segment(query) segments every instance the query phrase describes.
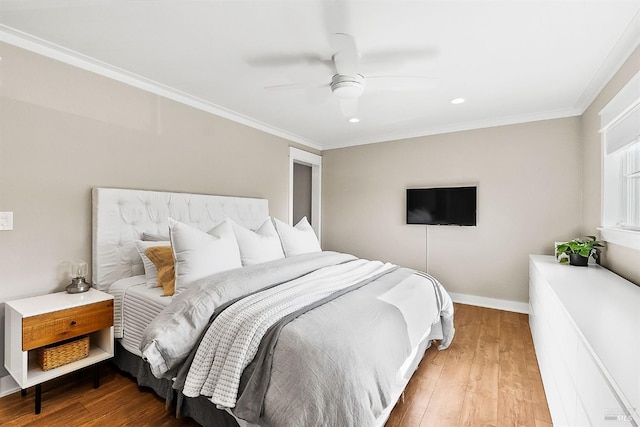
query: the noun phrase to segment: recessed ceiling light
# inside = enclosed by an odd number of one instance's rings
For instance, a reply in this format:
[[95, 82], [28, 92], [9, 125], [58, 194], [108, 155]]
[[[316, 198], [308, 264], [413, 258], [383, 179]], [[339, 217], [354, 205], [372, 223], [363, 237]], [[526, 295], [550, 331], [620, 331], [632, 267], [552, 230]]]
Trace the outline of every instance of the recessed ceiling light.
[[455, 104], [460, 104], [465, 102], [465, 99], [463, 98], [456, 98], [450, 101], [452, 102], [450, 103]]
[[349, 122], [352, 123], [357, 123], [361, 120], [357, 119], [359, 118], [353, 117], [349, 119]]

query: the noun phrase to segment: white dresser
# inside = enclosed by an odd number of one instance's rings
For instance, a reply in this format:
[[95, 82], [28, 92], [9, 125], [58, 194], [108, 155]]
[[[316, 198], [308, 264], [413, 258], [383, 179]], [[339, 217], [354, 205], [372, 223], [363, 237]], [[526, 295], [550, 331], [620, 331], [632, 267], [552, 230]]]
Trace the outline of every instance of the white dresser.
[[529, 272], [530, 323], [533, 339], [551, 415], [555, 426], [638, 426], [640, 422], [640, 288], [600, 266], [578, 267], [559, 264], [553, 256], [531, 255]]

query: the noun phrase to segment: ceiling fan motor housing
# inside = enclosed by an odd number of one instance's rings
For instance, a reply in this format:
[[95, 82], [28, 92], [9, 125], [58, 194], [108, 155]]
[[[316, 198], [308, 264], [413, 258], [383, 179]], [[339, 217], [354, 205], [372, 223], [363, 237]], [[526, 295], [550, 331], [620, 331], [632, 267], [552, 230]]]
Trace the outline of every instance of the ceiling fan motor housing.
[[334, 75], [330, 86], [333, 93], [340, 98], [357, 98], [364, 92], [363, 75], [358, 74], [351, 76], [337, 74]]

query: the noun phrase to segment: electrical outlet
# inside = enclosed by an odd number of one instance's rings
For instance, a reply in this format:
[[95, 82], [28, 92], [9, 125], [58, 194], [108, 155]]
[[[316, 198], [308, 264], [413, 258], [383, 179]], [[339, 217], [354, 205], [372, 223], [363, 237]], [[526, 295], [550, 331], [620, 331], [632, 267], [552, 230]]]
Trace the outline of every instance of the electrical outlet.
[[13, 212], [0, 212], [0, 231], [8, 231], [13, 230]]

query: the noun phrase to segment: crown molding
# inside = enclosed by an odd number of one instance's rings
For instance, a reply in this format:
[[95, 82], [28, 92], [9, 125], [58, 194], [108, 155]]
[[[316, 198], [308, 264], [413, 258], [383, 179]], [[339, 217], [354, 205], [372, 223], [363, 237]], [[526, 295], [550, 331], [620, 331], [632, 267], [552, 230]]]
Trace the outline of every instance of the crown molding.
[[496, 127], [540, 121], [578, 116], [582, 114], [582, 111], [575, 108], [564, 110], [556, 110], [547, 112], [519, 115], [479, 121], [466, 122], [456, 123], [444, 126], [440, 126], [428, 128], [413, 132], [396, 132], [391, 134], [381, 135], [374, 138], [365, 138], [357, 140], [345, 141], [341, 141], [330, 144], [323, 144], [323, 150], [337, 149], [383, 142], [390, 142], [400, 140], [417, 138], [442, 134]]
[[640, 10], [637, 12], [612, 49], [594, 75], [591, 80], [578, 99], [575, 105], [576, 110], [580, 110], [580, 114], [584, 113], [608, 83], [619, 70], [631, 55], [640, 45]]
[[74, 51], [0, 24], [0, 40], [7, 43], [126, 84], [187, 105], [267, 133], [320, 151], [341, 148], [463, 131], [582, 115], [610, 80], [640, 44], [640, 11], [638, 11], [599, 68], [572, 108], [545, 112], [477, 121], [457, 123], [432, 127], [418, 131], [406, 132], [397, 132], [369, 137], [335, 141], [315, 141], [262, 122], [202, 99], [180, 91]]
[[103, 76], [137, 88], [221, 117], [287, 140], [318, 150], [322, 150], [322, 145], [316, 142], [251, 118], [202, 99], [116, 67], [69, 49], [0, 24], [0, 41], [19, 47], [24, 49], [59, 61]]

